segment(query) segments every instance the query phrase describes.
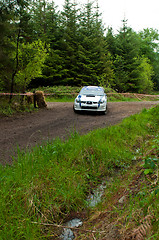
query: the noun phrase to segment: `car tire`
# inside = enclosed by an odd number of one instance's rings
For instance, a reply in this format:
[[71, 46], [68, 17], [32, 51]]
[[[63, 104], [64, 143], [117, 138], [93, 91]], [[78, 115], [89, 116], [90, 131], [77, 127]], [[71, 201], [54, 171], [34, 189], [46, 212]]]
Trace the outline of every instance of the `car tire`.
[[77, 113], [77, 109], [76, 111], [73, 105], [73, 109], [74, 113]]
[[106, 106], [106, 110], [101, 113], [104, 115], [108, 114], [107, 113], [107, 108]]

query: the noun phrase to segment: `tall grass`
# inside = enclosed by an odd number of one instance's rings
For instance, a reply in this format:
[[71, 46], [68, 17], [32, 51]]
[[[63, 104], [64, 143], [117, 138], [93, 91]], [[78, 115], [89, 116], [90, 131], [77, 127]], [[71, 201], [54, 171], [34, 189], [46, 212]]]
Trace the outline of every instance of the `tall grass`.
[[35, 109], [32, 103], [31, 105], [25, 103], [25, 100], [23, 103], [21, 96], [13, 96], [12, 101], [10, 104], [9, 96], [0, 96], [0, 116], [10, 116], [17, 113], [24, 112], [28, 112], [35, 111]]
[[[79, 211], [87, 207], [86, 197], [93, 186], [99, 183], [102, 177], [114, 174], [118, 170], [126, 170], [133, 162], [133, 157], [136, 151], [136, 147], [139, 147], [144, 141], [147, 135], [153, 134], [159, 127], [159, 107], [148, 110], [143, 110], [142, 113], [132, 116], [124, 120], [121, 124], [107, 128], [94, 131], [84, 136], [80, 136], [75, 131], [72, 135], [66, 142], [57, 139], [42, 146], [35, 147], [30, 151], [25, 152], [19, 151], [17, 158], [12, 166], [0, 166], [0, 177], [1, 181], [0, 190], [0, 221], [1, 225], [0, 230], [0, 239], [47, 239], [49, 235], [55, 236], [56, 231], [53, 227], [47, 228], [39, 223], [60, 223], [65, 220], [71, 211]], [[34, 224], [35, 222], [40, 224]]]

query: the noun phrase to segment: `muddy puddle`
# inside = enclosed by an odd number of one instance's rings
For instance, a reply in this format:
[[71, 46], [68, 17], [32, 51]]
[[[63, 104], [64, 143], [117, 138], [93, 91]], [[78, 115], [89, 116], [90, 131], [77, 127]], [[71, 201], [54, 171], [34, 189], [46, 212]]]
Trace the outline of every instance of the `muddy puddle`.
[[[62, 233], [60, 237], [60, 239], [65, 240], [73, 240], [75, 237], [73, 231], [70, 229], [73, 227], [79, 227], [83, 224], [81, 219], [77, 218], [76, 218], [69, 221], [64, 224], [67, 228], [64, 228]], [[88, 206], [90, 207], [94, 207], [99, 203], [101, 202], [104, 191], [106, 187], [106, 181], [103, 181], [102, 184], [92, 191], [92, 194], [89, 195], [87, 199]]]

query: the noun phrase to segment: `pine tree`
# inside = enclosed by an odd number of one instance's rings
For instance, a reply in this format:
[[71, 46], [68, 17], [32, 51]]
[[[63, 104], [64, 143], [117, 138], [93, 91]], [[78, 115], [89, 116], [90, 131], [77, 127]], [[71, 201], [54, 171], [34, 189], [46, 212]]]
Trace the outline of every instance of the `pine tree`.
[[154, 71], [154, 73], [152, 77], [152, 80], [154, 83], [156, 90], [159, 89], [159, 63], [158, 65], [159, 59], [159, 44], [158, 46], [159, 35], [158, 30], [150, 28], [150, 29], [147, 28], [140, 32], [139, 31], [139, 36], [141, 39], [140, 55], [143, 56], [143, 55], [150, 60], [152, 66]]
[[72, 3], [71, 4], [70, 0], [65, 0], [64, 8], [62, 14], [62, 19], [63, 35], [61, 41], [61, 55], [63, 59], [63, 70], [62, 68], [63, 81], [62, 79], [63, 84], [73, 85], [77, 85], [79, 84], [78, 71], [78, 66], [77, 62], [78, 56], [78, 50], [80, 43], [79, 44], [78, 33], [78, 11], [76, 2]]
[[[63, 33], [63, 30], [61, 25], [60, 16], [59, 12], [57, 12], [55, 4], [52, 0], [51, 4], [50, 2], [45, 0], [43, 1], [36, 0], [34, 3], [32, 10], [32, 20], [34, 28], [34, 39], [41, 39], [49, 48], [48, 54], [43, 68], [43, 74], [41, 78], [37, 79], [38, 82], [43, 85], [55, 85], [59, 84], [62, 80], [62, 76], [61, 71], [63, 63], [63, 59], [61, 56], [61, 41]], [[34, 86], [34, 82], [32, 81], [32, 85]]]
[[81, 46], [81, 56], [80, 54], [81, 60], [80, 58], [81, 66], [82, 67], [81, 72], [83, 72], [83, 76], [82, 76], [84, 85], [85, 84], [98, 85], [99, 83], [102, 84], [107, 84], [112, 81], [113, 75], [111, 57], [109, 53], [107, 48], [107, 44], [104, 37], [104, 30], [105, 30], [102, 24], [100, 17], [98, 1], [94, 12], [93, 4], [88, 1], [83, 12], [83, 17], [82, 15], [80, 26]]
[[0, 72], [4, 75], [1, 75], [1, 80], [3, 83], [3, 87], [8, 90], [9, 90], [9, 88], [12, 93], [14, 89], [14, 83], [15, 77], [17, 73], [19, 65], [18, 58], [18, 54], [19, 46], [21, 42], [27, 42], [30, 36], [30, 24], [29, 26], [30, 15], [28, 11], [30, 0], [24, 1], [25, 0], [15, 1], [10, 0], [12, 1], [6, 0], [8, 1], [3, 1], [3, 3], [1, 3], [1, 9], [0, 7], [2, 21], [1, 26], [1, 30], [5, 29], [2, 34], [1, 43], [0, 43], [2, 47], [1, 54], [3, 56], [5, 55], [6, 62], [2, 59], [2, 64], [1, 66], [3, 70]]
[[13, 33], [13, 29], [10, 23], [14, 18], [14, 6], [13, 2], [10, 1], [10, 3], [6, 1], [1, 1], [0, 4], [0, 90], [5, 89], [6, 89], [9, 83], [9, 80], [12, 69], [12, 63], [11, 56], [13, 55], [14, 49], [13, 43], [10, 40]]
[[139, 52], [139, 40], [138, 36], [131, 28], [127, 27], [127, 20], [123, 20], [123, 26], [119, 33], [116, 37], [116, 53], [114, 62], [115, 76], [116, 76], [115, 80], [115, 84], [116, 88], [120, 91], [137, 91], [138, 89], [138, 77], [134, 71], [138, 65], [138, 62], [135, 60], [138, 58]]

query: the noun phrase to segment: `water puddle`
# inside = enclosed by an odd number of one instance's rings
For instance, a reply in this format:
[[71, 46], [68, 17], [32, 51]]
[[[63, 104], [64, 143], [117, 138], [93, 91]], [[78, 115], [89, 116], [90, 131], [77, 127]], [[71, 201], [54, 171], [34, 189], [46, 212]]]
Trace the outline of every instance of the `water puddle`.
[[87, 197], [88, 204], [90, 207], [94, 207], [99, 203], [101, 202], [101, 199], [104, 193], [104, 189], [106, 188], [106, 181], [103, 181], [102, 184], [95, 189], [93, 191], [91, 195]]
[[[101, 199], [104, 193], [104, 189], [106, 188], [106, 181], [103, 181], [102, 184], [95, 189], [93, 190], [92, 194], [89, 195], [87, 199], [88, 205], [88, 206], [93, 207], [94, 207], [99, 203], [101, 202]], [[73, 240], [75, 237], [72, 230], [68, 228], [64, 228], [62, 234], [61, 233], [60, 239], [65, 240]], [[64, 224], [67, 227], [79, 227], [83, 225], [81, 224], [83, 224], [81, 220], [77, 218], [73, 219]]]
[[[64, 227], [63, 232], [60, 237], [62, 240], [73, 240], [75, 237], [71, 229], [67, 228], [65, 228]], [[74, 219], [73, 219], [69, 221], [64, 225], [67, 227], [78, 227], [83, 225], [81, 224], [83, 224], [81, 220], [77, 218], [76, 218]]]

